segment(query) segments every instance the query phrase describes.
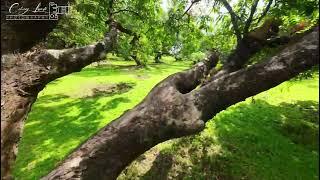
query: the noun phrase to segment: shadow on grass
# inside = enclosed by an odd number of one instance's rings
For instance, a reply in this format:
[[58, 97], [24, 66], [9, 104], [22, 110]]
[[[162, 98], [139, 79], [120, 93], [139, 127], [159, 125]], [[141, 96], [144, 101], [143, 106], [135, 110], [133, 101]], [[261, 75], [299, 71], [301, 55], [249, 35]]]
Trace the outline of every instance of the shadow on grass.
[[[150, 170], [141, 177], [141, 179], [149, 180], [158, 179], [168, 179], [168, 175], [169, 171], [172, 167], [173, 163], [173, 156], [172, 154], [164, 153], [160, 152], [157, 156], [153, 163], [153, 164]], [[156, 172], [157, 172], [157, 174], [153, 173]]]
[[167, 73], [174, 69], [181, 71], [187, 69], [187, 65], [182, 65], [162, 64], [151, 64], [144, 67], [133, 65], [114, 65], [110, 64], [112, 65], [103, 65], [96, 67], [88, 67], [79, 72], [71, 74], [74, 76], [88, 77], [109, 76], [113, 76], [116, 74], [135, 74], [139, 72], [139, 73], [158, 74]]
[[89, 94], [85, 94], [81, 97], [79, 98], [85, 98], [85, 99], [89, 98], [93, 98], [104, 97], [113, 96], [118, 94], [122, 94], [127, 92], [134, 88], [134, 86], [137, 84], [128, 82], [129, 83], [124, 82], [120, 82], [120, 83], [113, 84], [115, 83], [101, 84], [91, 88], [91, 93]]
[[[159, 154], [168, 154], [165, 156], [159, 156], [147, 173], [143, 175], [138, 175], [139, 179], [152, 179], [156, 180], [175, 179], [187, 179], [198, 180], [215, 179], [219, 180], [257, 179], [318, 179], [318, 145], [319, 135], [318, 128], [319, 110], [317, 101], [299, 101], [293, 104], [283, 103], [278, 106], [272, 105], [262, 100], [256, 100], [255, 103], [246, 104], [244, 103], [228, 108], [228, 110], [221, 113], [208, 123], [205, 131], [199, 135], [179, 139], [173, 143], [171, 147], [163, 149]], [[167, 156], [172, 156], [172, 164], [164, 171], [163, 166], [167, 160]], [[135, 177], [127, 177], [124, 179], [135, 179]], [[130, 166], [127, 171], [130, 171]]]
[[101, 108], [102, 111], [106, 111], [117, 108], [119, 105], [119, 104], [123, 103], [127, 103], [131, 101], [127, 98], [121, 97], [117, 97], [119, 98], [114, 98], [114, 99], [108, 102], [104, 105]]
[[120, 97], [112, 99], [103, 105], [97, 102], [99, 98], [89, 98], [73, 99], [63, 95], [47, 95], [39, 98], [32, 108], [32, 110], [29, 115], [27, 123], [24, 130], [23, 137], [19, 145], [19, 152], [16, 167], [14, 173], [17, 179], [25, 179], [19, 175], [28, 174], [28, 178], [33, 179], [40, 179], [39, 175], [46, 175], [60, 160], [61, 162], [66, 155], [66, 150], [70, 152], [89, 137], [98, 131], [101, 126], [101, 122], [104, 118], [101, 114], [101, 112], [109, 111], [115, 109], [122, 103], [130, 102], [129, 98]]

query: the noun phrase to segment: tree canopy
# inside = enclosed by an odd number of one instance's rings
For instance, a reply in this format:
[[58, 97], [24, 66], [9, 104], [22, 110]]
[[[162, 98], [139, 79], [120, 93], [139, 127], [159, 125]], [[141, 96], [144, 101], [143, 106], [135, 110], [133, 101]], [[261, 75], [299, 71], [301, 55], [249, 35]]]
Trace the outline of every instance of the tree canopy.
[[77, 0], [73, 6], [71, 13], [60, 22], [58, 26], [48, 37], [48, 47], [55, 48], [77, 47], [87, 45], [101, 39], [108, 29], [105, 22], [108, 20], [109, 3], [114, 3], [110, 11], [114, 19], [137, 36], [138, 40], [134, 43], [131, 42], [134, 38], [133, 34], [121, 32], [118, 39], [117, 46], [114, 51], [118, 56], [123, 57], [128, 60], [132, 60], [131, 56], [133, 52], [137, 53], [137, 57], [142, 63], [151, 59], [156, 59], [160, 54], [174, 55], [177, 59], [192, 60], [199, 60], [202, 55], [212, 48], [219, 49], [223, 57], [227, 56], [244, 34], [262, 24], [266, 18], [278, 17], [282, 22], [280, 29], [281, 34], [289, 34], [292, 30], [293, 26], [301, 22], [305, 22], [310, 27], [317, 22], [318, 16], [318, 1], [303, 0], [305, 1], [275, 0], [247, 0], [231, 1], [221, 0], [211, 1], [205, 0], [201, 1], [169, 0], [156, 1], [132, 0], [115, 1], [95, 0]]

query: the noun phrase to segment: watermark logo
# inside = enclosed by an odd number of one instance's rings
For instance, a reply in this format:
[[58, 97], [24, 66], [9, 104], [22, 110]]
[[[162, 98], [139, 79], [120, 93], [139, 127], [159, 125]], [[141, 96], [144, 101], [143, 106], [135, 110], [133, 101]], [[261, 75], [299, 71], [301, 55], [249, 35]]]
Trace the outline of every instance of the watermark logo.
[[31, 8], [29, 7], [25, 7], [22, 5], [18, 3], [14, 3], [8, 6], [9, 8], [7, 13], [6, 14], [6, 20], [11, 20], [9, 21], [16, 20], [58, 20], [59, 16], [59, 15], [66, 14], [70, 11], [71, 6], [69, 4], [67, 5], [60, 6], [53, 2], [49, 2], [47, 6], [42, 6], [39, 2], [35, 7]]

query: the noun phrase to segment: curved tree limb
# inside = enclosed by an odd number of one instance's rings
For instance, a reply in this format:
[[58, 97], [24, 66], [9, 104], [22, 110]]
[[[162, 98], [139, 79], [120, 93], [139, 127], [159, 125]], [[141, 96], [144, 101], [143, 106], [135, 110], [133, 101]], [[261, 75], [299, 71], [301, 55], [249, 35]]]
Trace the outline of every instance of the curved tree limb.
[[258, 64], [253, 65], [249, 67], [223, 76], [202, 87], [199, 91], [195, 92], [197, 99], [199, 109], [203, 112], [202, 117], [204, 120], [208, 120], [216, 113], [226, 108], [231, 105], [271, 88], [283, 82], [292, 78], [298, 74], [310, 68], [315, 65], [319, 64], [319, 28], [317, 27], [310, 33], [306, 35], [298, 41], [282, 50], [281, 52], [268, 60]]
[[189, 91], [197, 86], [195, 81], [208, 71], [211, 63], [201, 63], [196, 65], [193, 69], [172, 75], [156, 85], [142, 102], [103, 128], [95, 135], [73, 152], [54, 170], [46, 176], [42, 178], [43, 180], [52, 179], [115, 179], [127, 165], [144, 152], [159, 143], [170, 139], [198, 133], [204, 129], [204, 124], [217, 113], [231, 105], [243, 100], [249, 97], [273, 87], [287, 80], [319, 63], [319, 39], [318, 35], [319, 31], [318, 28], [301, 39], [301, 40], [285, 49], [269, 60], [242, 70], [232, 73], [214, 81], [203, 87]]

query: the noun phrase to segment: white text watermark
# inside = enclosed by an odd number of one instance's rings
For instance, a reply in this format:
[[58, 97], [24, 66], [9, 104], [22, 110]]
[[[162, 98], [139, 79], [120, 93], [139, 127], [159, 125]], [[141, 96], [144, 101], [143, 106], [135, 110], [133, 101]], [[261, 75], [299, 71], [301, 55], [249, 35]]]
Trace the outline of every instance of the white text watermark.
[[29, 8], [31, 7], [25, 7], [19, 3], [14, 3], [8, 6], [8, 9], [6, 15], [6, 20], [11, 20], [9, 21], [16, 20], [58, 20], [59, 16], [60, 15], [67, 14], [70, 10], [71, 6], [69, 4], [60, 6], [53, 2], [49, 2], [47, 5], [43, 6], [39, 2], [35, 7]]

